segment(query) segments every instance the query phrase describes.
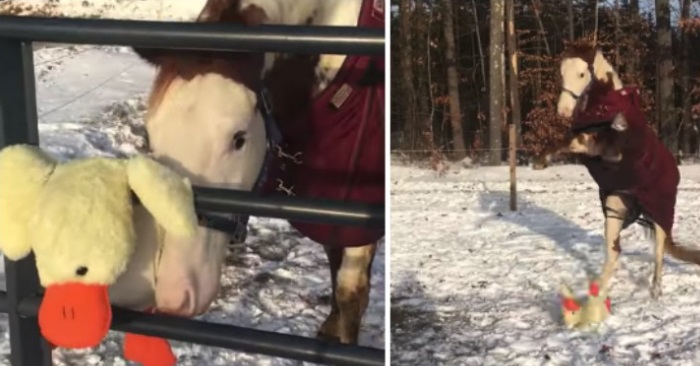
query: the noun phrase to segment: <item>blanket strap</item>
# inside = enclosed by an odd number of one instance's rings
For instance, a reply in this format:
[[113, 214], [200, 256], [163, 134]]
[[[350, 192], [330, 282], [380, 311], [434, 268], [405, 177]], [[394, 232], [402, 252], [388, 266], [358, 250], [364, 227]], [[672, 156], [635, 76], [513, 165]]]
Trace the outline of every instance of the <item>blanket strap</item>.
[[[257, 108], [263, 118], [266, 134], [266, 150], [262, 168], [257, 178], [252, 191], [256, 193], [260, 192], [267, 179], [269, 167], [274, 156], [272, 151], [281, 144], [282, 137], [273, 115], [273, 111], [267, 90], [264, 86], [261, 86], [257, 94]], [[215, 230], [231, 235], [230, 245], [245, 243], [247, 236], [247, 226], [249, 219], [249, 215], [237, 214], [221, 214], [202, 212], [198, 212], [198, 218], [200, 226]]]

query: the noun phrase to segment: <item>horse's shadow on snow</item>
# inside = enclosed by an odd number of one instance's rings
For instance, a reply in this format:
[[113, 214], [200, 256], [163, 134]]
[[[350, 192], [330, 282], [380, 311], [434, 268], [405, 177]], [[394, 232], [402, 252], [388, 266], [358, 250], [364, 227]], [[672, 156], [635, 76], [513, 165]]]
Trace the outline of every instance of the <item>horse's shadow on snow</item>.
[[[484, 218], [479, 224], [484, 224], [491, 220], [505, 221], [526, 227], [532, 232], [550, 238], [560, 248], [572, 257], [582, 263], [587, 276], [595, 276], [601, 263], [592, 263], [589, 257], [590, 253], [604, 249], [604, 237], [599, 234], [593, 234], [589, 231], [583, 229], [575, 223], [558, 213], [518, 197], [518, 210], [513, 212], [508, 209], [509, 193], [502, 191], [490, 191], [480, 194], [479, 199], [480, 208], [484, 211], [492, 211], [495, 215]], [[581, 244], [586, 245], [585, 249], [581, 249]], [[601, 212], [601, 226], [603, 223], [603, 217]], [[514, 234], [519, 237], [525, 234]]]
[[[421, 282], [413, 272], [392, 273], [390, 319], [391, 337], [392, 341], [390, 346], [391, 364], [433, 364], [437, 362], [436, 352], [444, 353], [445, 349], [440, 349], [451, 336], [451, 330], [454, 325], [449, 323], [468, 321], [469, 308], [462, 310], [457, 314], [440, 314], [438, 307], [441, 302], [450, 301], [445, 299], [436, 299], [427, 294], [425, 290], [429, 285]], [[463, 339], [460, 345], [460, 352], [470, 355], [478, 355], [483, 353], [483, 347], [478, 340]], [[414, 350], [421, 350], [419, 355], [414, 354]], [[413, 359], [417, 356], [421, 361]], [[459, 303], [458, 299], [451, 299]]]
[[[605, 255], [605, 241], [602, 235], [582, 228], [574, 222], [559, 213], [522, 198], [522, 196], [518, 197], [518, 209], [515, 213], [509, 210], [509, 192], [503, 191], [490, 191], [482, 193], [479, 197], [479, 203], [481, 210], [495, 213], [479, 222], [480, 225], [492, 220], [506, 221], [526, 227], [531, 232], [548, 237], [562, 250], [581, 264], [588, 278], [595, 278], [600, 273]], [[629, 258], [649, 264], [650, 271], [653, 261], [653, 254], [651, 244], [646, 251], [625, 251], [625, 239], [623, 237], [621, 258], [618, 262], [618, 268], [616, 276], [626, 273], [629, 279], [639, 289], [648, 288], [650, 272], [644, 271], [621, 271], [625, 266], [623, 258]], [[604, 217], [598, 200], [592, 203], [599, 211], [599, 219], [601, 230], [604, 225]], [[678, 268], [678, 263], [665, 261], [664, 266]], [[591, 254], [600, 253], [601, 260], [594, 260]], [[516, 233], [515, 236], [527, 235], [527, 233]], [[623, 234], [632, 228], [624, 229]]]

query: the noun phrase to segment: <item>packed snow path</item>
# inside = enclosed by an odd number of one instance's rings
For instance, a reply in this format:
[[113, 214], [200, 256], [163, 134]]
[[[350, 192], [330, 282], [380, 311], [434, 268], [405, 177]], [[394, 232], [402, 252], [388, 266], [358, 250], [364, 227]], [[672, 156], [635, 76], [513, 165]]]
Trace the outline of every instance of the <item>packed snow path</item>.
[[[583, 166], [555, 166], [541, 172], [521, 167], [518, 171], [518, 212], [509, 211], [508, 167], [483, 168], [450, 172], [443, 178], [437, 178], [434, 171], [397, 165], [392, 168], [391, 197], [391, 340], [392, 364], [511, 365], [700, 365], [700, 267], [666, 257], [662, 299], [657, 303], [650, 300], [649, 281], [653, 267], [652, 245], [644, 238], [642, 228], [635, 225], [624, 231], [621, 239], [622, 255], [613, 283], [612, 296], [613, 314], [597, 335], [567, 330], [561, 325], [557, 292], [561, 280], [568, 282], [579, 296], [586, 292], [586, 274], [598, 274], [604, 258], [603, 219], [596, 187]], [[677, 204], [675, 240], [700, 248], [700, 165], [681, 166], [682, 180]]]

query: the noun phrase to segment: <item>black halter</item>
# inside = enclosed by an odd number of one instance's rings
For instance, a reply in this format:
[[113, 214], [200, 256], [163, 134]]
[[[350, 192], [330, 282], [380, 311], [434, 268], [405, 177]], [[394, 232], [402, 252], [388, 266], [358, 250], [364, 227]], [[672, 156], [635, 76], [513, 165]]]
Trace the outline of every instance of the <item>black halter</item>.
[[[564, 92], [570, 95], [574, 100], [578, 101], [578, 99], [582, 96], [576, 94], [572, 91], [566, 88], [563, 88], [563, 92]], [[586, 90], [587, 89], [584, 89], [584, 93]]]
[[[262, 85], [257, 93], [257, 107], [263, 119], [266, 133], [266, 150], [263, 165], [257, 178], [252, 191], [257, 193], [260, 192], [267, 179], [269, 166], [274, 155], [272, 153], [273, 148], [281, 142], [282, 137], [272, 114], [272, 107], [265, 87]], [[211, 229], [226, 233], [231, 235], [230, 244], [239, 244], [245, 242], [247, 235], [247, 224], [249, 220], [249, 216], [240, 214], [225, 214], [225, 215], [202, 212], [198, 212], [199, 225]]]
[[566, 88], [562, 87], [562, 92], [563, 92], [570, 95], [576, 102], [577, 106], [580, 98], [587, 93], [591, 86], [595, 77], [595, 75], [592, 64], [588, 64], [588, 71], [590, 75], [590, 80], [581, 93], [582, 94], [577, 94], [570, 90]]

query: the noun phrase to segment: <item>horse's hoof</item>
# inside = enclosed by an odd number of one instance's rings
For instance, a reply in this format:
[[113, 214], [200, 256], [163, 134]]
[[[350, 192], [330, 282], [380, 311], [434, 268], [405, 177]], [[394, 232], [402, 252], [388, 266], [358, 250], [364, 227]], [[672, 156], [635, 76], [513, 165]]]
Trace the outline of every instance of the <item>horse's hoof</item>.
[[653, 285], [650, 290], [650, 293], [652, 300], [659, 300], [662, 295], [662, 290], [660, 285]]

